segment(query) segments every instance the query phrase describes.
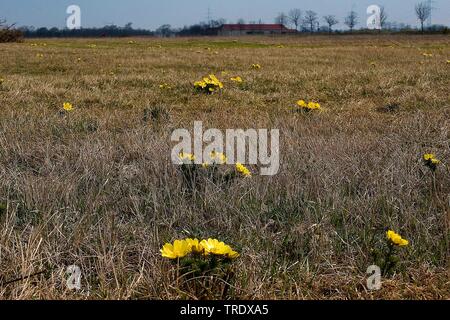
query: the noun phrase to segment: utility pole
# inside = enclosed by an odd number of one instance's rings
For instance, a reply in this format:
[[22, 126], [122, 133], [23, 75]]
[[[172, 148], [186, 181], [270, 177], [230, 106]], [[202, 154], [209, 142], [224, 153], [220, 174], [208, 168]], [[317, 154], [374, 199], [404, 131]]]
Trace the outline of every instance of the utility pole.
[[208, 7], [207, 16], [207, 22], [210, 28], [211, 26], [212, 28], [212, 24], [211, 11], [210, 7]]
[[430, 15], [429, 15], [427, 23], [428, 27], [431, 27], [432, 25], [432, 13], [434, 9], [435, 11], [436, 7], [433, 7], [433, 6], [435, 2], [434, 0], [428, 0], [427, 3], [428, 1], [428, 6], [430, 11]]

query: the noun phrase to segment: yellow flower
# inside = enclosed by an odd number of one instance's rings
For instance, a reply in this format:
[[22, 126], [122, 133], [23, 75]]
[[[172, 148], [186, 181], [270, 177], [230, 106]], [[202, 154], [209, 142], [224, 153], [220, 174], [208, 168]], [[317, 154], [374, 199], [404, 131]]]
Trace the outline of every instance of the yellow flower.
[[45, 56], [43, 54], [39, 53], [35, 55], [37, 56], [35, 57], [42, 58]]
[[240, 173], [245, 177], [251, 177], [252, 175], [249, 169], [244, 166], [244, 165], [240, 163], [236, 163], [236, 170]]
[[190, 251], [197, 254], [202, 253], [204, 252], [204, 248], [200, 245], [200, 241], [197, 239], [189, 239], [191, 238], [184, 240], [186, 241]]
[[405, 239], [404, 239], [398, 234], [391, 230], [388, 230], [386, 234], [388, 240], [393, 244], [401, 247], [409, 245], [409, 241]]
[[207, 85], [206, 82], [202, 81], [198, 81], [194, 83], [194, 86], [197, 88], [202, 88], [202, 89], [206, 88]]
[[221, 89], [224, 87], [221, 81], [217, 79], [218, 78], [214, 75], [212, 74], [207, 77], [205, 77], [200, 81], [196, 81], [193, 86], [197, 89], [203, 90], [208, 93], [212, 93], [216, 91], [217, 89]]
[[180, 153], [179, 155], [180, 161], [181, 159], [184, 163], [184, 161], [191, 162], [195, 161], [195, 156], [193, 154], [185, 153]]
[[170, 90], [171, 88], [171, 86], [169, 84], [165, 83], [162, 84], [158, 87], [161, 89], [165, 89]]
[[438, 160], [434, 154], [425, 154], [423, 157], [424, 162], [426, 166], [430, 168], [430, 169], [434, 171], [437, 169], [437, 165], [438, 165], [441, 163], [440, 160]]
[[302, 108], [302, 110], [308, 111], [317, 110], [321, 110], [321, 107], [319, 103], [313, 102], [309, 102], [308, 104], [303, 100], [299, 100], [298, 102], [297, 100], [297, 105]]
[[74, 110], [74, 108], [72, 104], [68, 102], [66, 102], [63, 104], [63, 108], [64, 110], [69, 112]]
[[162, 255], [162, 257], [170, 259], [175, 259], [182, 258], [191, 253], [191, 248], [193, 247], [190, 247], [188, 242], [184, 240], [175, 240], [173, 244], [168, 243], [164, 245], [162, 249], [160, 251]]
[[298, 102], [297, 100], [297, 105], [301, 107], [306, 107], [307, 105], [305, 101], [303, 100], [299, 100]]
[[308, 104], [308, 108], [311, 109], [316, 109], [316, 103], [312, 102], [309, 102]]
[[252, 64], [251, 68], [252, 66], [252, 69], [261, 69], [261, 65], [259, 64]]
[[5, 81], [3, 78], [0, 78], [0, 85], [2, 85]]
[[446, 64], [450, 64], [450, 60], [445, 61], [448, 63]]
[[209, 74], [209, 77], [212, 81], [214, 85], [219, 86], [219, 88], [223, 88], [223, 84], [219, 81], [215, 75], [211, 74], [210, 76]]
[[230, 246], [216, 239], [209, 239], [207, 240], [202, 240], [200, 243], [204, 250], [205, 255], [220, 255], [225, 256], [231, 259], [235, 259], [235, 258], [239, 257], [239, 254], [233, 250]]
[[214, 151], [212, 152], [211, 152], [210, 156], [214, 163], [219, 164], [225, 164], [227, 162], [227, 158], [224, 153], [221, 153]]
[[426, 57], [433, 57], [433, 54], [431, 53], [423, 53], [422, 55]]
[[221, 165], [226, 163], [227, 162], [227, 158], [225, 155], [225, 154], [214, 151], [210, 153], [210, 159], [201, 165], [205, 168], [207, 168], [210, 164], [217, 165]]
[[230, 78], [230, 80], [234, 82], [241, 83], [243, 82], [242, 78], [239, 76], [235, 77]]

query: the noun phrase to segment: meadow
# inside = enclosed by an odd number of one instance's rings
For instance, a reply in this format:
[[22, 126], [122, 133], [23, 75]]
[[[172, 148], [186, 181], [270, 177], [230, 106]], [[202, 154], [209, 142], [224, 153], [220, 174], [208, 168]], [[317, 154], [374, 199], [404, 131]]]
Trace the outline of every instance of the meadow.
[[[22, 43], [0, 44], [0, 165], [0, 299], [438, 299], [450, 299], [450, 72], [450, 37], [445, 35], [425, 36], [372, 36], [329, 36], [159, 39], [155, 38], [115, 39], [29, 39]], [[171, 133], [177, 128], [192, 128], [194, 121], [202, 121], [206, 128], [280, 129], [280, 170], [276, 176], [258, 176], [258, 166], [249, 166], [253, 176], [222, 184], [206, 181], [199, 190], [186, 188], [180, 169], [171, 163]], [[219, 286], [226, 282], [227, 292], [187, 285], [174, 264], [161, 256], [160, 250], [165, 243], [184, 238], [216, 238], [231, 245], [240, 255], [232, 263], [232, 278], [215, 283]], [[386, 244], [386, 230], [395, 230], [410, 242], [407, 246], [395, 249], [395, 267], [383, 277], [381, 290], [368, 290], [366, 269], [377, 262], [377, 254]], [[211, 95], [194, 90], [194, 82], [214, 73], [225, 87]], [[70, 290], [66, 285], [66, 267], [75, 264], [82, 270], [81, 290]], [[320, 102], [321, 112], [299, 112], [297, 100]], [[423, 155], [433, 153], [440, 161], [434, 171], [424, 164]], [[62, 108], [66, 101], [74, 106], [70, 112]], [[229, 80], [239, 76], [243, 82]]]

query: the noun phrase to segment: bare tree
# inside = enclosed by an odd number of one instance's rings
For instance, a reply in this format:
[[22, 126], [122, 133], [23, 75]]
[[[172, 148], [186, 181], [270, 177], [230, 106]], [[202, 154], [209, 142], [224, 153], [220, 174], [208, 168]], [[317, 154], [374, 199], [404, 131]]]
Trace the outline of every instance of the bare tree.
[[0, 19], [0, 29], [4, 29], [9, 30], [13, 28], [16, 24], [17, 23], [14, 23], [10, 25], [7, 24], [7, 20], [5, 19]]
[[298, 32], [298, 28], [301, 22], [302, 12], [300, 9], [293, 9], [289, 11], [288, 17], [290, 21], [295, 27], [295, 28]]
[[328, 24], [329, 29], [329, 33], [332, 33], [332, 29], [334, 25], [338, 24], [339, 22], [335, 16], [333, 15], [327, 15], [323, 17], [324, 21]]
[[277, 17], [275, 19], [275, 23], [283, 25], [287, 25], [289, 20], [288, 16], [284, 13], [279, 13]]
[[431, 9], [427, 2], [420, 2], [422, 3], [418, 3], [415, 7], [415, 11], [416, 15], [419, 20], [421, 24], [421, 30], [423, 34], [424, 32], [424, 24], [426, 20], [430, 17], [431, 13]]
[[344, 23], [349, 27], [351, 32], [353, 32], [353, 30], [358, 23], [358, 17], [357, 13], [353, 10], [351, 11], [350, 11], [346, 18]]
[[309, 10], [307, 12], [306, 10], [304, 21], [303, 19], [304, 24], [308, 26], [311, 33], [314, 32], [314, 26], [317, 25], [318, 21], [317, 13], [313, 11]]

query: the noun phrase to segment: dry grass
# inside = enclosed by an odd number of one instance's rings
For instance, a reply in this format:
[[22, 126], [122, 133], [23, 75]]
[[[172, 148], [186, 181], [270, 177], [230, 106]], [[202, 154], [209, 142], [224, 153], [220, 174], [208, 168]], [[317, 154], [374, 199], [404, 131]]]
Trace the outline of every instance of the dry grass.
[[[149, 39], [121, 40], [40, 40], [32, 47], [30, 42], [1, 45], [0, 77], [6, 80], [0, 87], [0, 266], [3, 281], [45, 270], [44, 274], [0, 287], [0, 299], [160, 299], [193, 297], [178, 290], [170, 266], [158, 256], [162, 243], [184, 236], [217, 237], [240, 249], [242, 256], [236, 263], [236, 277], [231, 299], [361, 299], [384, 298], [449, 299], [450, 141], [449, 67], [449, 36], [415, 37], [337, 37], [267, 38], [166, 40]], [[170, 134], [174, 128], [192, 128], [194, 120], [203, 120], [206, 128], [278, 128], [281, 132], [281, 171], [274, 177], [253, 177], [225, 187], [209, 186], [205, 192], [190, 194], [183, 189], [181, 177], [170, 161]], [[372, 262], [371, 250], [382, 242], [386, 227], [394, 228], [412, 243], [400, 253], [401, 267], [393, 277], [386, 279], [382, 290], [374, 293], [365, 289], [365, 270]], [[208, 96], [193, 93], [192, 82], [212, 72], [225, 81], [225, 90], [220, 94]], [[83, 269], [83, 290], [77, 293], [66, 289], [64, 270], [73, 263]], [[298, 99], [317, 100], [327, 111], [310, 117], [291, 112]], [[421, 161], [422, 154], [433, 151], [442, 161], [432, 189], [433, 177]], [[59, 115], [64, 101], [72, 102], [77, 109], [66, 117]], [[243, 89], [226, 79], [236, 74], [246, 81]], [[160, 90], [158, 85], [165, 82], [174, 86], [170, 91]], [[262, 64], [262, 70], [251, 70], [252, 63]], [[388, 105], [399, 105], [398, 109], [389, 112]], [[224, 69], [231, 74], [225, 78], [219, 74]], [[433, 57], [423, 57], [422, 52], [433, 52]]]

